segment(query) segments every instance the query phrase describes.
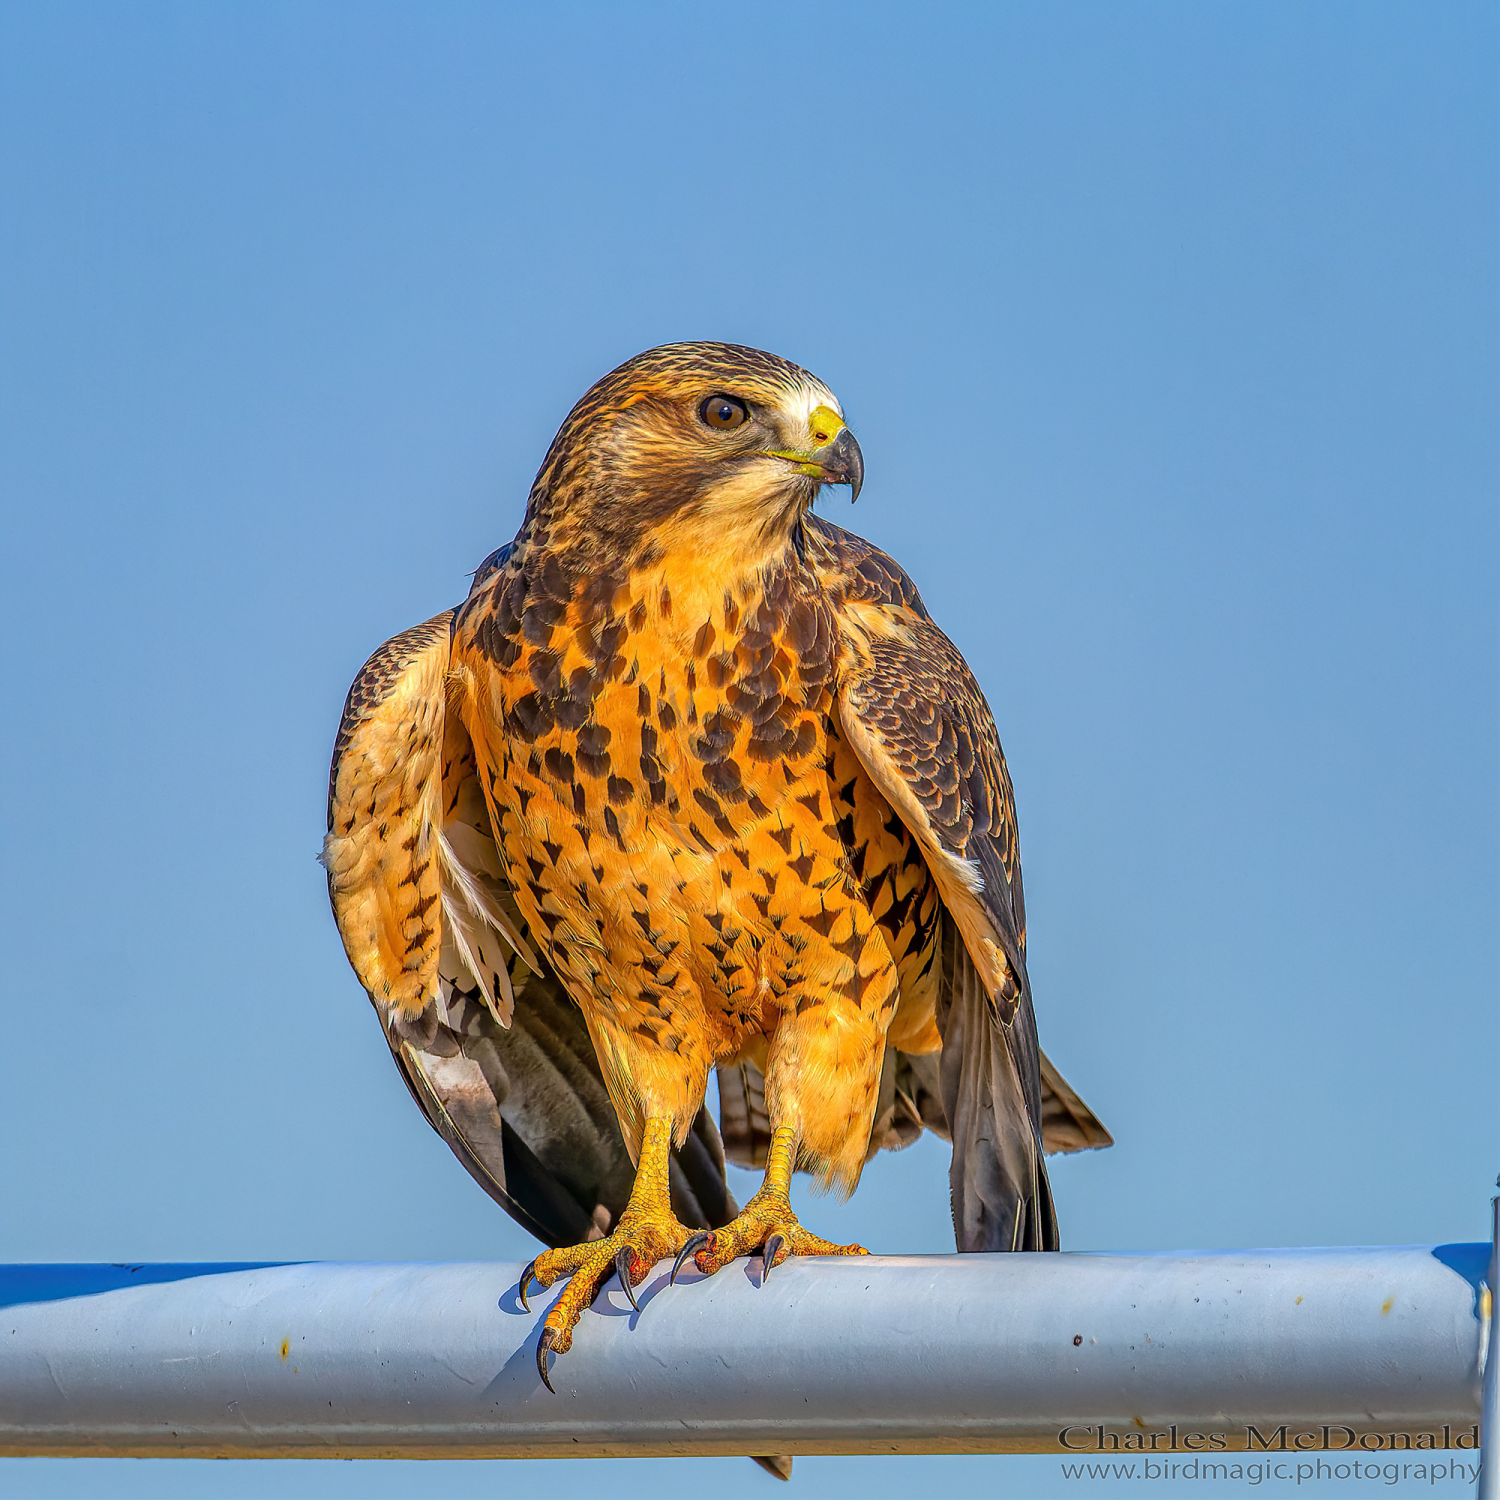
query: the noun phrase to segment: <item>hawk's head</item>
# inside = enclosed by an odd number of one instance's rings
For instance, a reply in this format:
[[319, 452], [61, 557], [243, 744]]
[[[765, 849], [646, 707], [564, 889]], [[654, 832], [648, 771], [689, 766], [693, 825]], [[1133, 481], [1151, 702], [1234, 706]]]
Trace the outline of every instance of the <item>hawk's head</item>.
[[862, 454], [831, 391], [807, 371], [778, 356], [742, 346], [711, 342], [667, 344], [638, 355], [597, 382], [574, 408], [550, 448], [532, 491], [527, 516], [546, 528], [550, 544], [571, 551], [624, 544], [634, 552], [683, 546], [739, 549], [748, 563], [785, 544], [822, 484], [849, 484], [856, 498], [863, 478]]

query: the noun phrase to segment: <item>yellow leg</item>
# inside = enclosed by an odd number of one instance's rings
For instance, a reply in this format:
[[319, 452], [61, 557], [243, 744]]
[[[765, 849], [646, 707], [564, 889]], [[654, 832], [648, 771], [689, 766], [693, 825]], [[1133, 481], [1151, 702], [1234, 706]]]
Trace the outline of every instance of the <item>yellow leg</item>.
[[520, 1294], [524, 1306], [528, 1287], [533, 1280], [546, 1289], [565, 1276], [572, 1280], [547, 1314], [537, 1349], [537, 1365], [543, 1382], [552, 1390], [548, 1372], [548, 1351], [563, 1353], [571, 1347], [571, 1334], [584, 1308], [591, 1304], [610, 1275], [617, 1273], [629, 1299], [635, 1304], [634, 1289], [658, 1261], [677, 1254], [690, 1237], [690, 1231], [676, 1219], [670, 1206], [669, 1169], [673, 1122], [664, 1116], [646, 1121], [637, 1171], [629, 1203], [612, 1233], [599, 1240], [542, 1253], [521, 1273]]
[[869, 1253], [859, 1245], [837, 1245], [810, 1233], [801, 1226], [789, 1203], [789, 1190], [796, 1157], [796, 1136], [793, 1126], [784, 1123], [774, 1129], [762, 1185], [736, 1218], [718, 1231], [695, 1234], [679, 1256], [679, 1264], [692, 1252], [697, 1269], [711, 1274], [741, 1255], [762, 1252], [764, 1273], [791, 1255], [861, 1255]]

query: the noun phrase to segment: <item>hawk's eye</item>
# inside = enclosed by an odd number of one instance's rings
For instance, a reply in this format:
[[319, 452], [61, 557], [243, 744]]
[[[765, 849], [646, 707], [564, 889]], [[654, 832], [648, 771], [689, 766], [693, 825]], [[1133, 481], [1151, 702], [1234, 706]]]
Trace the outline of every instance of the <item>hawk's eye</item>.
[[700, 407], [699, 414], [706, 425], [719, 430], [732, 430], [743, 424], [749, 417], [745, 404], [727, 395], [717, 394], [707, 398]]

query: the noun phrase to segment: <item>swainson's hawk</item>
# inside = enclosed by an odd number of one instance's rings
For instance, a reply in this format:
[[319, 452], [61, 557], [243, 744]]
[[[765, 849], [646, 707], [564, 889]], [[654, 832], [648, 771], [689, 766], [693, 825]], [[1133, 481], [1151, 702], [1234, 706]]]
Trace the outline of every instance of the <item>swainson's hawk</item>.
[[[485, 561], [464, 604], [394, 638], [373, 655], [350, 691], [334, 754], [325, 860], [338, 927], [414, 1097], [468, 1168], [514, 1216], [549, 1244], [522, 1282], [573, 1279], [547, 1315], [537, 1358], [568, 1349], [578, 1316], [612, 1273], [630, 1289], [663, 1257], [714, 1271], [738, 1255], [855, 1254], [803, 1229], [787, 1200], [794, 1168], [852, 1190], [870, 1153], [932, 1129], [952, 1139], [951, 1206], [960, 1250], [1049, 1250], [1059, 1242], [1043, 1151], [1109, 1144], [1109, 1135], [1040, 1054], [1032, 1008], [1013, 794], [992, 717], [975, 680], [901, 568], [877, 548], [811, 514], [821, 485], [862, 483], [863, 456], [831, 391], [788, 360], [736, 345], [688, 342], [650, 350], [601, 379], [574, 408], [545, 456], [516, 539]], [[741, 1210], [728, 1195], [719, 1134], [702, 1107], [715, 1068], [729, 1158], [765, 1167], [763, 1186]]]

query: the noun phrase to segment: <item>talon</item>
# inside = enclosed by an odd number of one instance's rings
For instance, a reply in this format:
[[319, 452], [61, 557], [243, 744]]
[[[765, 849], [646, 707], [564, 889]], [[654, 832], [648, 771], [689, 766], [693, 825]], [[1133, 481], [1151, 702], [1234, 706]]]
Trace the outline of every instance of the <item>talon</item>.
[[707, 1231], [699, 1230], [690, 1235], [676, 1258], [669, 1280], [669, 1285], [675, 1284], [675, 1279], [687, 1260], [699, 1250], [712, 1243], [713, 1235]]
[[524, 1269], [521, 1275], [518, 1290], [518, 1298], [523, 1309], [528, 1312], [530, 1311], [527, 1295], [528, 1288], [531, 1281], [536, 1279], [535, 1274], [536, 1260], [534, 1259]]
[[787, 1243], [785, 1237], [777, 1231], [769, 1237], [764, 1247], [762, 1257], [763, 1269], [760, 1285], [764, 1285], [775, 1263], [776, 1257], [781, 1248]]
[[621, 1248], [615, 1258], [615, 1270], [620, 1283], [632, 1307], [639, 1313], [640, 1308], [635, 1294], [630, 1275], [632, 1254], [630, 1248], [626, 1246]]
[[556, 1332], [550, 1328], [544, 1328], [538, 1342], [536, 1354], [537, 1369], [543, 1383], [551, 1393], [556, 1394], [549, 1376], [548, 1365], [548, 1355], [553, 1346]]

